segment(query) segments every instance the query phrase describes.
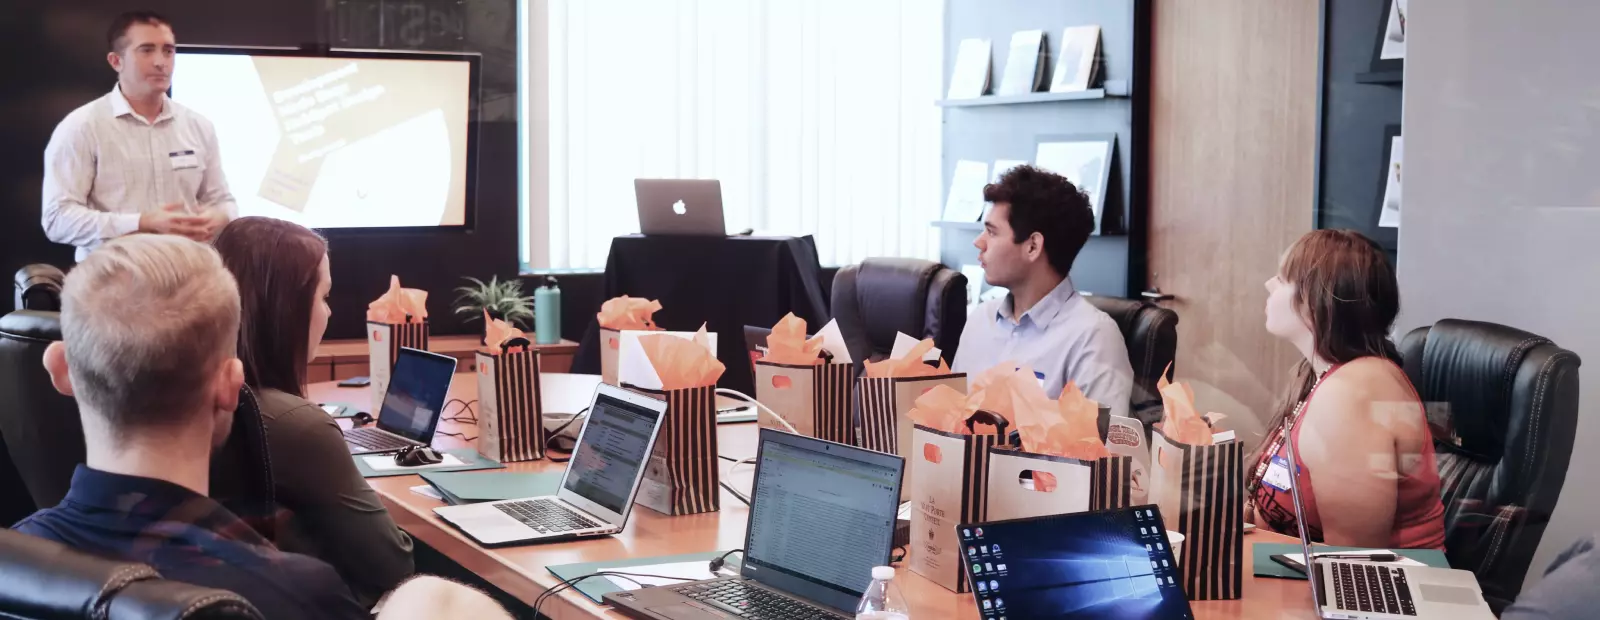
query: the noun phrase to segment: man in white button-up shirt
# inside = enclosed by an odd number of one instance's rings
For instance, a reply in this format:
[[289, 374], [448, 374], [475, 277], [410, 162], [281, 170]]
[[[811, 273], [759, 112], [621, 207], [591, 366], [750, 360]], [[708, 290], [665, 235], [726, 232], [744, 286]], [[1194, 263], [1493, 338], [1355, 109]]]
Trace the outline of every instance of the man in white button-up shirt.
[[117, 85], [110, 93], [73, 111], [57, 126], [46, 149], [41, 224], [50, 241], [77, 246], [77, 261], [107, 240], [134, 233], [174, 234], [208, 242], [238, 211], [222, 172], [215, 131], [209, 120], [168, 99], [176, 47], [173, 31], [165, 19], [151, 12], [131, 12], [117, 17], [108, 33], [108, 61], [118, 75]]
[[980, 305], [968, 316], [952, 369], [975, 375], [1002, 363], [1024, 364], [1035, 370], [1049, 397], [1057, 399], [1068, 381], [1072, 381], [1091, 399], [1110, 408], [1114, 415], [1128, 416], [1134, 378], [1124, 338], [1113, 319], [1078, 295], [1067, 275], [1096, 225], [1087, 198], [1063, 176], [1027, 165], [1012, 169], [984, 190], [985, 200], [993, 203], [985, 219], [985, 229], [975, 242], [988, 284], [1009, 289], [1009, 295]]

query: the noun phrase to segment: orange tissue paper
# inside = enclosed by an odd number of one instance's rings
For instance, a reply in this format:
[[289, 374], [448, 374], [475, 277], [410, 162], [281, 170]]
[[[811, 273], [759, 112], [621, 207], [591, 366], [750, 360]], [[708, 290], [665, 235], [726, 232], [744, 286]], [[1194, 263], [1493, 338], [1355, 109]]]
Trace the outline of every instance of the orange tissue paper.
[[1194, 403], [1194, 395], [1192, 389], [1186, 384], [1169, 382], [1167, 374], [1170, 370], [1170, 364], [1158, 381], [1158, 391], [1162, 397], [1164, 412], [1162, 421], [1154, 426], [1170, 439], [1182, 443], [1199, 446], [1212, 445], [1214, 441], [1211, 423], [1223, 418], [1222, 414], [1210, 413], [1203, 417], [1197, 413]]
[[997, 414], [1009, 422], [1011, 430], [1021, 430], [1019, 425], [1038, 424], [1038, 420], [1053, 417], [1056, 406], [1047, 396], [1035, 377], [1031, 368], [1010, 362], [1004, 362], [975, 376], [970, 382], [969, 391], [979, 397], [978, 407]]
[[646, 357], [662, 383], [662, 390], [674, 390], [704, 387], [714, 385], [725, 371], [725, 366], [712, 355], [708, 349], [707, 329], [703, 325], [691, 340], [668, 335], [645, 335], [638, 339]]
[[629, 330], [660, 330], [651, 317], [662, 308], [659, 301], [640, 298], [632, 298], [624, 295], [605, 301], [596, 317], [601, 328], [620, 331]]
[[923, 362], [924, 356], [935, 347], [932, 338], [922, 340], [902, 357], [886, 359], [880, 362], [866, 361], [864, 371], [865, 378], [898, 378], [936, 376], [950, 373], [948, 365], [941, 359], [937, 368], [929, 366]]
[[366, 320], [375, 322], [393, 324], [423, 322], [427, 317], [426, 304], [427, 292], [415, 289], [402, 288], [397, 275], [391, 275], [390, 287], [387, 292], [369, 304]]
[[1091, 461], [1111, 456], [1100, 436], [1098, 428], [1099, 403], [1087, 398], [1074, 382], [1069, 381], [1056, 403], [1057, 410], [1053, 419], [1043, 420], [1044, 427], [1031, 426], [1019, 420], [1019, 430], [1023, 449], [1028, 452]]
[[505, 343], [516, 338], [527, 338], [522, 331], [506, 321], [491, 318], [486, 310], [484, 313], [484, 319], [486, 327], [484, 345], [479, 350], [490, 355], [498, 355], [504, 352]]
[[819, 364], [824, 361], [820, 355], [824, 345], [822, 335], [806, 339], [806, 321], [789, 312], [772, 329], [767, 341], [768, 352], [761, 359], [776, 364], [799, 365]]
[[958, 434], [996, 434], [999, 430], [993, 425], [980, 423], [975, 425], [973, 430], [968, 429], [965, 422], [979, 409], [978, 404], [981, 399], [981, 394], [964, 394], [946, 385], [941, 384], [934, 387], [918, 397], [907, 415], [914, 423], [943, 432]]

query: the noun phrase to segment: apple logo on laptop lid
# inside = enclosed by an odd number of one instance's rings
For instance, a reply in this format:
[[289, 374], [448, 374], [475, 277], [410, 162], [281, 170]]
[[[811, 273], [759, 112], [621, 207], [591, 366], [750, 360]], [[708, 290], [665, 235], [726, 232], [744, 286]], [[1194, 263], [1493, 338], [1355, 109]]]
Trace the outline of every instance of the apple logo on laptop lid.
[[684, 215], [686, 212], [686, 206], [684, 202], [680, 199], [672, 205], [673, 212], [678, 215]]

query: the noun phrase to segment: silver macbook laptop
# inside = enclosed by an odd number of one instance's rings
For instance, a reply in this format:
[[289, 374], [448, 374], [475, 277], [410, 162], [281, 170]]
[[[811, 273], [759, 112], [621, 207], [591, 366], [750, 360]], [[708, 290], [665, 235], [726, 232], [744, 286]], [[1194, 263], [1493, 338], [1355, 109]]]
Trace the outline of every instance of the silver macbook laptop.
[[[1296, 476], [1291, 470], [1289, 481], [1304, 558], [1312, 558], [1309, 576], [1313, 602], [1320, 618], [1344, 620], [1438, 619], [1459, 620], [1491, 620], [1496, 617], [1483, 598], [1481, 589], [1473, 573], [1464, 570], [1409, 566], [1318, 558], [1313, 554]], [[1286, 442], [1288, 463], [1296, 463], [1293, 441]]]
[[556, 495], [436, 508], [435, 513], [484, 547], [610, 535], [623, 531], [664, 419], [666, 402], [605, 384], [598, 385], [588, 415]]
[[457, 364], [454, 357], [410, 348], [400, 348], [393, 367], [389, 384], [374, 426], [348, 429], [343, 433], [350, 454], [378, 454], [397, 451], [412, 446], [429, 445], [435, 433]]
[[726, 236], [720, 181], [714, 180], [659, 179], [636, 179], [634, 183], [641, 233], [648, 235], [671, 235]]

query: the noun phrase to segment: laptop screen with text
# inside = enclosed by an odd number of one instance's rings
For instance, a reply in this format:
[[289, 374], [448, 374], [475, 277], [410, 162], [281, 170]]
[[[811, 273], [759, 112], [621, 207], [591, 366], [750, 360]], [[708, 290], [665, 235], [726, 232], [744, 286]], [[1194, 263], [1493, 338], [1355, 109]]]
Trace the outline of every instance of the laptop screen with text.
[[764, 431], [753, 494], [744, 575], [773, 587], [840, 609], [852, 608], [871, 581], [872, 568], [888, 564], [898, 504], [903, 461], [896, 457], [804, 437]]
[[597, 395], [564, 480], [564, 488], [618, 514], [623, 513], [639, 472], [648, 460], [651, 437], [659, 420], [660, 412], [602, 394]]

